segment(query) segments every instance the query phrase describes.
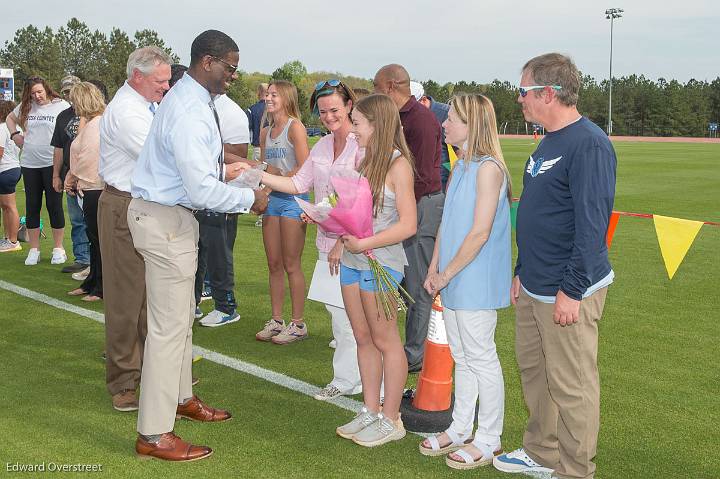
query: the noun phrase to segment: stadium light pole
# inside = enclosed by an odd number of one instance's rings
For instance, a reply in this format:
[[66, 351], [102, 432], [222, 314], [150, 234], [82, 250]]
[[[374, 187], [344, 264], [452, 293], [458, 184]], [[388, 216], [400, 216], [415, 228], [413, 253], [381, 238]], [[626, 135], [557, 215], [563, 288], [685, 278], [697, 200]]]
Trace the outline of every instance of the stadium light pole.
[[610, 8], [605, 11], [606, 19], [610, 20], [610, 40], [609, 85], [609, 107], [607, 129], [608, 136], [612, 135], [612, 69], [613, 47], [613, 30], [614, 20], [622, 17], [623, 9], [615, 8]]

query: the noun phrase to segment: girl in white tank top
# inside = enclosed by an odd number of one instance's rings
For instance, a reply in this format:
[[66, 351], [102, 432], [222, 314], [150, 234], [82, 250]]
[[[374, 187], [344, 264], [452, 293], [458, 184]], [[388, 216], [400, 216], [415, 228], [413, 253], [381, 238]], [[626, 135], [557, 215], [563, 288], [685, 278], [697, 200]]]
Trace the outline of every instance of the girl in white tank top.
[[[337, 429], [337, 434], [369, 448], [400, 439], [406, 434], [399, 411], [408, 369], [407, 361], [398, 329], [396, 305], [387, 317], [377, 295], [378, 284], [367, 266], [367, 260], [361, 253], [371, 249], [382, 267], [399, 283], [402, 279], [405, 260], [402, 241], [414, 235], [417, 227], [416, 201], [414, 196], [412, 159], [403, 134], [397, 107], [389, 97], [384, 95], [371, 95], [359, 101], [352, 113], [353, 131], [360, 147], [365, 147], [365, 157], [357, 170], [368, 179], [373, 198], [373, 235], [367, 238], [342, 237], [346, 251], [342, 256], [340, 279], [345, 306], [357, 343], [358, 360], [362, 382], [364, 407], [355, 419]], [[380, 410], [380, 383], [384, 381], [384, 402]]]

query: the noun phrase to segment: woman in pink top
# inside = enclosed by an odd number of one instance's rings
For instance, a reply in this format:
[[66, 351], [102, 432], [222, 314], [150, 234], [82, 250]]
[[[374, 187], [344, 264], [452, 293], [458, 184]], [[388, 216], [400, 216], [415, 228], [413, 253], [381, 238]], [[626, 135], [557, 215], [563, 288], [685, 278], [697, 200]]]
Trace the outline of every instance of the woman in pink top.
[[[310, 152], [309, 157], [293, 177], [284, 177], [263, 173], [261, 182], [276, 191], [292, 194], [306, 193], [313, 188], [315, 201], [319, 202], [331, 193], [330, 180], [331, 172], [340, 169], [350, 169], [355, 170], [361, 157], [358, 144], [351, 132], [352, 126], [350, 114], [355, 102], [355, 94], [351, 89], [338, 80], [328, 80], [317, 84], [310, 101], [311, 110], [320, 117], [321, 121], [330, 133], [319, 140]], [[345, 309], [327, 304], [326, 308], [331, 313], [333, 334], [337, 343], [333, 359], [334, 379], [314, 397], [319, 400], [327, 400], [345, 394], [356, 394], [362, 391], [357, 361], [357, 347]], [[319, 258], [328, 262], [331, 275], [338, 277], [340, 260], [343, 250], [343, 246], [340, 240], [329, 238], [318, 228], [316, 244], [319, 252]], [[266, 327], [278, 327], [270, 320]], [[338, 279], [337, 286], [339, 292], [340, 284]]]
[[98, 200], [104, 188], [104, 183], [97, 172], [100, 154], [100, 124], [101, 116], [105, 109], [104, 97], [96, 86], [88, 82], [82, 82], [72, 87], [70, 97], [80, 121], [78, 134], [70, 148], [70, 170], [65, 179], [65, 191], [70, 195], [76, 195], [81, 198], [80, 205], [82, 209], [90, 245], [90, 273], [80, 286], [67, 294], [72, 296], [85, 295], [81, 300], [90, 302], [102, 300], [102, 268], [97, 218]]

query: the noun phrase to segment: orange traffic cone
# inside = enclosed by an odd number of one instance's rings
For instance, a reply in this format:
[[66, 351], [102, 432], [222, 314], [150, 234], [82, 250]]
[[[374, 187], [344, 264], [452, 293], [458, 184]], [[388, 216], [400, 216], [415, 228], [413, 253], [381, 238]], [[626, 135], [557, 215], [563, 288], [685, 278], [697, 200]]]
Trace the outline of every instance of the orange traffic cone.
[[424, 355], [422, 371], [419, 377], [416, 390], [409, 389], [405, 391], [400, 408], [405, 428], [410, 431], [424, 433], [435, 433], [446, 430], [452, 420], [452, 374], [454, 365], [448, 344], [444, 321], [442, 316], [443, 308], [439, 296], [437, 296], [432, 307], [427, 337], [424, 346]]
[[424, 357], [422, 370], [418, 380], [417, 389], [414, 397], [413, 406], [419, 409], [429, 411], [445, 411], [451, 406], [453, 361], [447, 339], [444, 320], [442, 316], [443, 308], [439, 294], [435, 299], [432, 308], [427, 337], [425, 343]]

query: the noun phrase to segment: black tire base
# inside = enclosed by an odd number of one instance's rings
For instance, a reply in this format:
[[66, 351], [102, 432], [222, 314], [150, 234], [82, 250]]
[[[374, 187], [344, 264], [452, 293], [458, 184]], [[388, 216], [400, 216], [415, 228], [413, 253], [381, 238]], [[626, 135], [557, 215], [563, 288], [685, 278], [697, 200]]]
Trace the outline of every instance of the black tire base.
[[400, 407], [401, 416], [405, 429], [412, 432], [425, 433], [438, 433], [446, 430], [452, 422], [452, 415], [454, 396], [451, 399], [451, 405], [449, 409], [442, 411], [426, 411], [415, 408], [412, 404], [414, 394], [414, 390], [407, 390], [403, 396]]

